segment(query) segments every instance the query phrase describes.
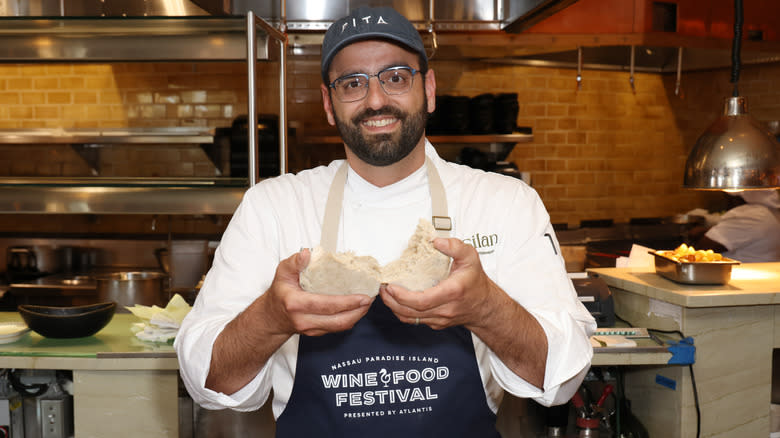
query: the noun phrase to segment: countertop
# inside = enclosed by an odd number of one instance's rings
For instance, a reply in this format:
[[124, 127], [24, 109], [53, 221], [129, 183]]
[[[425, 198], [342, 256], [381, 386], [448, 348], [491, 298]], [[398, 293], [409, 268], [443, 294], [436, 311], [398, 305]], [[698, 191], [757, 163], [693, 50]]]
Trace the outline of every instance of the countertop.
[[[63, 339], [45, 338], [31, 331], [14, 342], [0, 344], [0, 367], [10, 368], [51, 369], [92, 369], [107, 370], [160, 369], [171, 370], [178, 369], [178, 361], [172, 344], [144, 342], [136, 338], [130, 329], [133, 323], [142, 321], [132, 314], [118, 313], [107, 326], [92, 336], [73, 339]], [[637, 347], [620, 348], [616, 347], [595, 347], [593, 365], [662, 364], [667, 363], [672, 356], [665, 347], [650, 339], [637, 339]], [[0, 323], [11, 322], [22, 322], [22, 317], [16, 312], [0, 312]]]
[[[174, 347], [170, 344], [145, 342], [137, 339], [130, 329], [133, 323], [142, 321], [132, 314], [116, 313], [109, 324], [93, 336], [70, 339], [45, 338], [31, 331], [24, 335], [16, 341], [0, 345], [0, 367], [12, 368], [92, 369], [179, 369]], [[18, 312], [0, 312], [0, 322], [12, 322], [23, 321]]]
[[718, 307], [780, 304], [780, 262], [775, 263], [747, 263], [736, 266], [732, 269], [731, 282], [723, 285], [696, 285], [677, 283], [656, 274], [653, 267], [629, 268], [593, 268], [586, 271], [591, 275], [596, 275], [604, 279], [609, 286], [685, 307]]

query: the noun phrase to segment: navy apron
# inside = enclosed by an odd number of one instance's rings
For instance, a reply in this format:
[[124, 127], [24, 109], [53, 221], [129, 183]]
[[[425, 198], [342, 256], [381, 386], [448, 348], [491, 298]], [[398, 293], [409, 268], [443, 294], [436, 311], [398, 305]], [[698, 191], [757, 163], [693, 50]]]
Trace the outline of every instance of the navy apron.
[[[373, 303], [368, 313], [351, 330], [314, 337], [300, 335], [295, 378], [289, 401], [276, 423], [277, 438], [334, 437], [410, 438], [418, 436], [480, 438], [500, 437], [495, 427], [496, 416], [488, 406], [477, 363], [470, 331], [460, 326], [436, 331], [427, 326], [402, 323], [378, 297]], [[339, 170], [330, 190], [323, 224], [322, 245], [326, 250], [335, 251], [341, 207], [348, 166], [345, 162]], [[434, 165], [426, 159], [433, 211], [433, 222], [440, 235], [446, 236], [451, 228], [443, 186]]]

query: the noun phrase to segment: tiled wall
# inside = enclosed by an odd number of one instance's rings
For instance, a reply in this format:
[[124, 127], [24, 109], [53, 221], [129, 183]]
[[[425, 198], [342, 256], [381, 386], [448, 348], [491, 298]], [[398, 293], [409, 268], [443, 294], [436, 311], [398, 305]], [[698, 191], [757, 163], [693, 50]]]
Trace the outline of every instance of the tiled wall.
[[[681, 187], [684, 161], [696, 138], [721, 111], [723, 99], [731, 94], [728, 71], [692, 72], [682, 75], [682, 95], [674, 95], [674, 75], [635, 74], [635, 90], [631, 89], [627, 72], [583, 71], [582, 89], [577, 90], [574, 70], [434, 60], [439, 94], [473, 96], [483, 93], [513, 92], [519, 95], [518, 125], [533, 128], [534, 141], [517, 145], [509, 157], [522, 170], [531, 172], [533, 186], [539, 191], [555, 223], [578, 224], [581, 220], [610, 218], [622, 223], [633, 217], [670, 216], [696, 207], [719, 207], [720, 195], [685, 191]], [[122, 63], [114, 64], [0, 64], [0, 129], [219, 126], [229, 126], [235, 116], [246, 112], [245, 69], [243, 63]], [[163, 153], [157, 148], [136, 152], [102, 152], [101, 165], [129, 174], [149, 176], [171, 166], [181, 176], [213, 176], [214, 168], [199, 149], [175, 148]], [[61, 146], [0, 146], [0, 175], [87, 175], [87, 166], [72, 150]], [[321, 106], [318, 60], [291, 57], [288, 68], [288, 118], [301, 133], [328, 128]], [[741, 94], [749, 98], [751, 113], [760, 120], [780, 120], [780, 64], [742, 67]], [[307, 167], [342, 155], [340, 144], [297, 144], [293, 137], [290, 150], [291, 169]], [[277, 112], [276, 68], [271, 64], [262, 64], [258, 109], [262, 113]], [[12, 231], [14, 220], [0, 220], [1, 232]]]

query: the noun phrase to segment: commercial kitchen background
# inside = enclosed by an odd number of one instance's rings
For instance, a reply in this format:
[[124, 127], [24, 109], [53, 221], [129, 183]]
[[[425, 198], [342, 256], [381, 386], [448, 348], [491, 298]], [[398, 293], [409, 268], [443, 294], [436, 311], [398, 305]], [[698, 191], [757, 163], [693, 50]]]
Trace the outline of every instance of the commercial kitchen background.
[[[729, 69], [682, 73], [680, 96], [674, 94], [675, 74], [635, 73], [635, 92], [631, 89], [628, 72], [584, 70], [581, 90], [576, 89], [576, 70], [441, 60], [430, 61], [437, 74], [438, 94], [474, 96], [484, 93], [517, 93], [519, 102], [518, 125], [533, 128], [533, 142], [517, 144], [508, 157], [521, 170], [531, 173], [532, 183], [550, 212], [553, 223], [578, 224], [581, 220], [612, 219], [617, 223], [636, 217], [666, 217], [701, 207], [713, 210], [722, 208], [720, 195], [681, 189], [684, 162], [697, 137], [720, 114], [723, 99], [731, 94]], [[156, 127], [187, 126], [210, 127], [229, 126], [236, 116], [246, 112], [246, 72], [244, 63], [205, 62], [62, 64], [0, 64], [0, 129]], [[165, 225], [152, 227], [153, 217], [68, 215], [65, 221], [55, 215], [0, 215], [0, 229], [6, 232], [218, 233], [225, 227], [227, 218], [180, 216], [156, 218]], [[113, 166], [117, 175], [157, 176], [172, 168], [184, 176], [214, 176], [214, 167], [199, 148], [113, 148], [102, 153], [101, 167]], [[0, 146], [0, 174], [11, 176], [65, 176], [89, 174], [87, 166], [74, 151], [60, 146]], [[311, 131], [328, 128], [321, 106], [319, 60], [288, 58], [288, 118], [294, 126]], [[743, 65], [739, 91], [748, 98], [751, 115], [764, 121], [780, 119], [780, 64]], [[296, 144], [295, 135], [289, 141], [290, 170], [295, 171], [342, 156], [339, 145]], [[276, 80], [259, 81], [258, 110], [278, 111]], [[275, 64], [260, 63], [259, 74], [271, 77], [277, 73]]]

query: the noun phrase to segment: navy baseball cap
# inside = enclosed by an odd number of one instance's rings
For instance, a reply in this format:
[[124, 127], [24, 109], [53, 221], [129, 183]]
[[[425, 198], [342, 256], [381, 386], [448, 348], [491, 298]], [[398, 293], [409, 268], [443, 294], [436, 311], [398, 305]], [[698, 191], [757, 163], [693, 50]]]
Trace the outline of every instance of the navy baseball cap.
[[360, 41], [374, 39], [382, 39], [397, 43], [411, 51], [419, 54], [423, 63], [420, 67], [424, 72], [427, 68], [427, 56], [421, 36], [409, 20], [392, 8], [386, 7], [362, 7], [354, 10], [347, 16], [337, 20], [329, 27], [325, 34], [322, 46], [321, 72], [324, 83], [328, 84], [328, 69], [335, 55], [342, 49], [348, 45]]

